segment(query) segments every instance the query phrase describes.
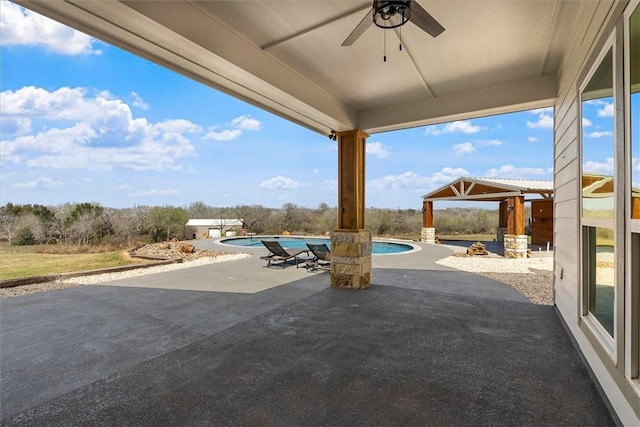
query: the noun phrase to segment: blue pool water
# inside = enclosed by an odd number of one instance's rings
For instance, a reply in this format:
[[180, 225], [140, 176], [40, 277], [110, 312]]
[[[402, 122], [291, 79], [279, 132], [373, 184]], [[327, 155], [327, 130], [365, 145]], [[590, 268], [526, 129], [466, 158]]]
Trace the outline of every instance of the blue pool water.
[[[249, 247], [264, 247], [260, 240], [278, 241], [284, 248], [303, 249], [308, 249], [305, 243], [326, 244], [330, 249], [331, 245], [329, 239], [317, 238], [300, 238], [271, 236], [269, 237], [245, 237], [224, 239], [219, 242], [221, 243], [234, 246]], [[373, 254], [391, 254], [411, 251], [413, 247], [407, 244], [386, 242], [373, 242], [372, 251]]]

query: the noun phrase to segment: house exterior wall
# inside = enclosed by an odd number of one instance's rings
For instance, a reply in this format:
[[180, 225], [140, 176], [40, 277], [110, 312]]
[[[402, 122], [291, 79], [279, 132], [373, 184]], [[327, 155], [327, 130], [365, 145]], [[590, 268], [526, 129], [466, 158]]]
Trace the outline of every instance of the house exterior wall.
[[573, 42], [565, 57], [559, 75], [558, 97], [554, 113], [554, 270], [555, 303], [560, 315], [568, 328], [620, 420], [625, 425], [640, 425], [640, 395], [629, 378], [625, 378], [624, 367], [620, 362], [624, 355], [618, 354], [613, 358], [606, 354], [586, 329], [582, 318], [581, 273], [581, 226], [580, 199], [582, 188], [580, 180], [581, 169], [580, 160], [580, 108], [579, 89], [596, 56], [614, 31], [625, 9], [627, 2], [608, 0], [582, 2], [580, 12], [575, 20], [571, 38]]

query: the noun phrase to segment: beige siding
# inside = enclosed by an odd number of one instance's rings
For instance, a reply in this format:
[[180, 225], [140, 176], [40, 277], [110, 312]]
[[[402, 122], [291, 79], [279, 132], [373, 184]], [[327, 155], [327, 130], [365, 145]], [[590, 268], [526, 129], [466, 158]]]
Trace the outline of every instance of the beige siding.
[[554, 142], [554, 221], [555, 301], [558, 309], [619, 416], [624, 424], [635, 425], [638, 420], [636, 412], [631, 409], [639, 401], [628, 393], [623, 398], [623, 391], [629, 386], [610, 373], [616, 369], [609, 361], [603, 360], [582, 330], [579, 322], [580, 282], [580, 219], [579, 214], [580, 192], [579, 127], [580, 122], [578, 92], [581, 78], [587, 72], [590, 59], [601, 47], [610, 34], [624, 7], [624, 3], [608, 0], [582, 2], [573, 26], [572, 44], [563, 60], [559, 77], [559, 92], [555, 107]]
[[[555, 176], [554, 210], [556, 214], [554, 237], [556, 250], [555, 255], [556, 270], [555, 274], [556, 302], [567, 313], [562, 313], [566, 320], [578, 318], [577, 308], [579, 268], [579, 219], [578, 215], [579, 201], [579, 175], [580, 171], [578, 137], [580, 121], [577, 96], [578, 90], [578, 75], [584, 68], [614, 3], [610, 0], [598, 2], [583, 2], [574, 26], [573, 42], [568, 54], [563, 60], [559, 82], [560, 93], [555, 109], [555, 140], [554, 144], [555, 154], [554, 164]], [[563, 269], [563, 279], [558, 278]], [[563, 301], [565, 297], [574, 301]]]

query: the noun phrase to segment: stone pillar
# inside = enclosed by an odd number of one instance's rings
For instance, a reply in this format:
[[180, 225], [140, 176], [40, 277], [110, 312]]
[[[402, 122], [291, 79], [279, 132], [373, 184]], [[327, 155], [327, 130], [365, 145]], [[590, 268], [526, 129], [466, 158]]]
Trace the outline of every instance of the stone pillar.
[[420, 240], [421, 242], [430, 243], [435, 243], [435, 228], [431, 227], [423, 227], [421, 231], [421, 236]]
[[338, 141], [338, 229], [331, 234], [332, 255], [331, 262], [331, 286], [358, 289], [366, 288], [371, 282], [371, 249], [372, 245], [371, 234], [364, 229], [365, 207], [365, 172], [366, 142], [367, 134], [359, 129], [337, 133]]
[[371, 282], [371, 271], [372, 265], [371, 261], [372, 243], [370, 232], [366, 230], [337, 230], [331, 233], [331, 286], [355, 289], [363, 289], [369, 286]]
[[506, 226], [505, 227], [499, 226], [497, 229], [496, 233], [497, 239], [495, 239], [499, 242], [504, 242], [505, 233], [506, 235], [508, 230]]
[[504, 237], [504, 254], [505, 258], [526, 258], [528, 255], [528, 235], [520, 235], [506, 234]]

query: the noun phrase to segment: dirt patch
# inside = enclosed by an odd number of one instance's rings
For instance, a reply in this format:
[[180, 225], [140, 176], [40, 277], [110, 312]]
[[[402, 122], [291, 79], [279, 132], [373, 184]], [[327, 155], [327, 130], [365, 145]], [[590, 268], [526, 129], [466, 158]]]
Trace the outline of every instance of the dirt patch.
[[184, 261], [189, 261], [201, 258], [214, 258], [221, 255], [227, 255], [232, 254], [232, 252], [224, 251], [214, 251], [196, 248], [193, 252], [190, 253], [181, 251], [182, 247], [190, 244], [187, 242], [167, 242], [148, 244], [129, 252], [131, 256], [136, 257], [138, 256], [143, 257], [169, 259], [181, 259]]

